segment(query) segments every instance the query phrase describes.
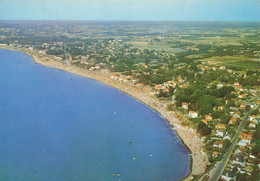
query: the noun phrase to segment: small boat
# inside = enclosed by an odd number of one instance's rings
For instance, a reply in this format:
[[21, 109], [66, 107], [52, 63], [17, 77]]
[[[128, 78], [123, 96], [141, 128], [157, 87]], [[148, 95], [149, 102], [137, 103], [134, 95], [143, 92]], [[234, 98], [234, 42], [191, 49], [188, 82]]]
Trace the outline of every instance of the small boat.
[[133, 159], [134, 160], [136, 160], [135, 156]]
[[132, 142], [131, 138], [130, 140], [129, 138], [129, 144], [133, 143]]
[[149, 156], [152, 157], [154, 155], [150, 154]]

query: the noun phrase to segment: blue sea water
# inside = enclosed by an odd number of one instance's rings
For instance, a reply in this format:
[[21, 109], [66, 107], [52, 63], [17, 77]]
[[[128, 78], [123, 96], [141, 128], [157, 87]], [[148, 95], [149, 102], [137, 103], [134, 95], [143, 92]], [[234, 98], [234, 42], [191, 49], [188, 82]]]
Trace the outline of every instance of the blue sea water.
[[[64, 71], [36, 64], [30, 56], [20, 52], [0, 49], [0, 181], [32, 181], [36, 180], [43, 181], [113, 181], [117, 180], [128, 181], [147, 181], [180, 180], [189, 173], [190, 155], [176, 134], [162, 117], [155, 111], [124, 93], [118, 90], [91, 79], [84, 78]], [[133, 140], [130, 145], [128, 139]], [[120, 174], [120, 176], [113, 176], [113, 174]]]

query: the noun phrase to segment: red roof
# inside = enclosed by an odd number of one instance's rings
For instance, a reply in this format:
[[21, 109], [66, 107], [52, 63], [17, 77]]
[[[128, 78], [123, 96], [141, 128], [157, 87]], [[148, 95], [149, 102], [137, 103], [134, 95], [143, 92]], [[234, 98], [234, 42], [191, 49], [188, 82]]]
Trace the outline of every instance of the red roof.
[[218, 145], [223, 144], [223, 141], [216, 141], [215, 140], [214, 145]]
[[232, 117], [230, 120], [233, 122], [236, 122], [237, 120], [237, 119]]
[[225, 125], [216, 125], [215, 128], [225, 128], [227, 126]]

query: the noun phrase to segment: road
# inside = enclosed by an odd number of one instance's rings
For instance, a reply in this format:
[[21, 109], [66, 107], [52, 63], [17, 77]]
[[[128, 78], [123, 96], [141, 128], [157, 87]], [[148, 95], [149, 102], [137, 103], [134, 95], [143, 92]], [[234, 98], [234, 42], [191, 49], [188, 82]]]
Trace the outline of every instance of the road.
[[[248, 118], [253, 110], [255, 110], [254, 108], [247, 113], [236, 131], [236, 132], [231, 141], [231, 145], [230, 146], [224, 155], [220, 162], [219, 161], [217, 165], [216, 163], [217, 168], [215, 169], [210, 179], [210, 181], [218, 181], [218, 180], [223, 172], [228, 162], [232, 152], [238, 141], [239, 135], [239, 134], [242, 130]], [[256, 109], [259, 109], [260, 107], [259, 105]]]

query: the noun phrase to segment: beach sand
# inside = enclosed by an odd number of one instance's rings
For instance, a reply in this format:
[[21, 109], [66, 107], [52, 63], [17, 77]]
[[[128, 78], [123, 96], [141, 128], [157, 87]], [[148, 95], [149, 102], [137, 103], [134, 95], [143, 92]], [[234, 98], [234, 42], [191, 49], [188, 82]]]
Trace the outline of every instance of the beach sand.
[[24, 52], [28, 54], [33, 58], [35, 62], [42, 65], [51, 67], [59, 69], [81, 76], [97, 80], [107, 85], [111, 86], [120, 90], [141, 101], [155, 110], [163, 116], [173, 127], [173, 128], [177, 133], [191, 153], [192, 161], [191, 171], [190, 175], [183, 180], [188, 180], [192, 179], [192, 175], [198, 175], [204, 172], [208, 163], [209, 163], [206, 155], [203, 151], [202, 146], [203, 148], [203, 143], [196, 131], [190, 128], [185, 127], [181, 125], [181, 120], [177, 118], [176, 113], [172, 111], [167, 111], [167, 105], [150, 94], [150, 88], [146, 87], [140, 88], [126, 84], [113, 80], [108, 77], [112, 74], [93, 71], [91, 71], [67, 64], [64, 64], [53, 59], [24, 49], [16, 49], [12, 47], [6, 46], [0, 46], [0, 48], [10, 49]]

